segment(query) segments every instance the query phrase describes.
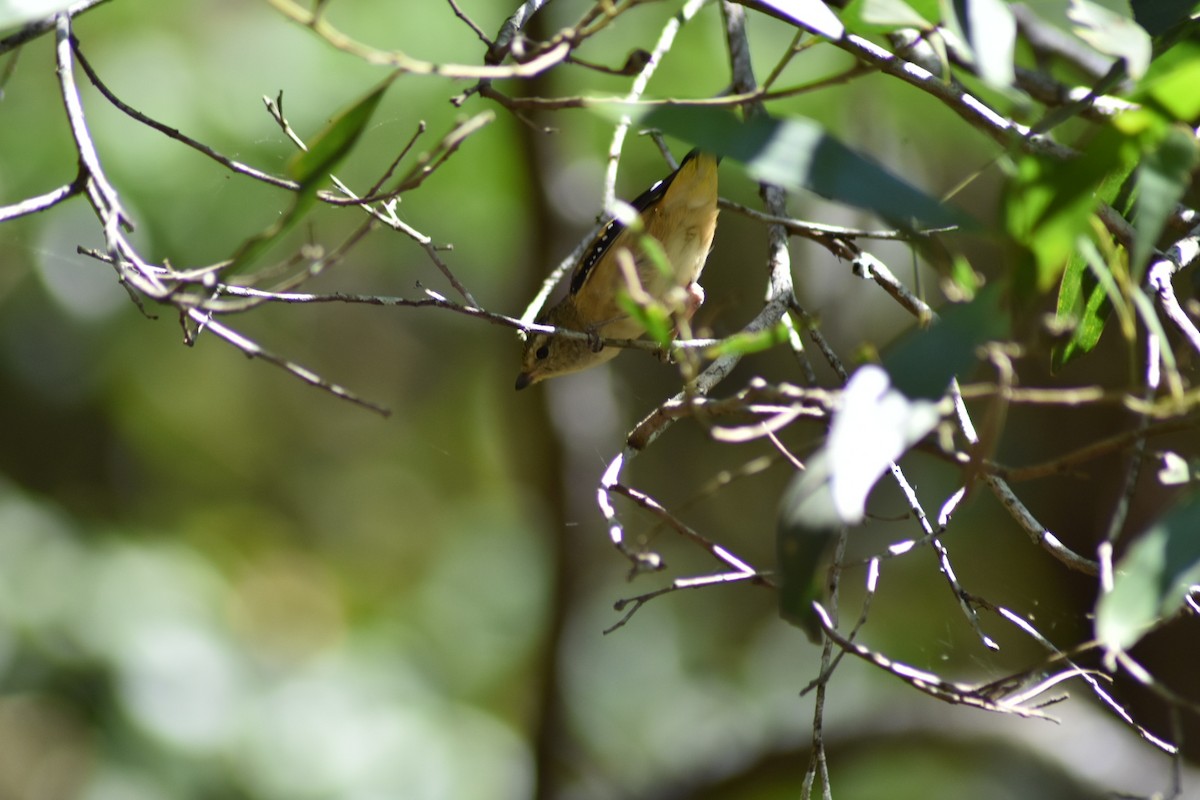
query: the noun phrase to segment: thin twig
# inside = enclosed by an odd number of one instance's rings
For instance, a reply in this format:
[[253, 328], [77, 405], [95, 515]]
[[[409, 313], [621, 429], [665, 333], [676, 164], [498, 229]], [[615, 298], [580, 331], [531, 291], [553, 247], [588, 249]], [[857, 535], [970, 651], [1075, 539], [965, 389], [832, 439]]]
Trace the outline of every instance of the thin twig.
[[[140, 294], [159, 301], [173, 301], [183, 316], [240, 350], [249, 357], [262, 359], [283, 369], [301, 380], [338, 397], [385, 416], [389, 413], [387, 409], [365, 400], [296, 363], [278, 356], [213, 318], [211, 311], [187, 304], [194, 299], [167, 286], [172, 271], [148, 264], [126, 238], [122, 229], [133, 226], [121, 206], [118, 194], [105, 175], [89, 131], [74, 77], [72, 51], [71, 18], [65, 13], [58, 16], [56, 22], [56, 55], [60, 88], [79, 158], [87, 195], [103, 227], [109, 259], [123, 282], [127, 282]], [[130, 294], [140, 303], [137, 294]]]
[[86, 180], [86, 173], [81, 172], [79, 177], [71, 183], [59, 187], [49, 192], [6, 206], [0, 206], [0, 223], [28, 215], [42, 212], [84, 191]]
[[476, 35], [485, 46], [491, 47], [492, 43], [487, 37], [486, 33], [464, 12], [454, 0], [447, 0], [455, 15], [467, 25]]
[[[1099, 564], [1074, 552], [1038, 521], [1002, 478], [997, 475], [988, 473], [983, 476], [983, 480], [1021, 528], [1028, 534], [1033, 541], [1069, 568], [1091, 575], [1098, 575]], [[973, 445], [979, 440], [956, 379], [951, 385], [951, 395], [960, 429], [967, 441]]]
[[929, 305], [910, 290], [893, 274], [886, 264], [867, 251], [859, 251], [852, 262], [855, 273], [873, 281], [880, 286], [905, 309], [915, 317], [921, 325], [927, 325], [936, 319], [937, 315]]
[[951, 229], [940, 228], [923, 231], [903, 231], [892, 229], [867, 230], [812, 222], [790, 217], [772, 215], [726, 199], [722, 198], [719, 201], [720, 208], [729, 210], [759, 222], [781, 225], [791, 234], [821, 242], [832, 239], [840, 239], [851, 240], [861, 238], [881, 240], [909, 241], [918, 236], [947, 231]]
[[708, 539], [677, 518], [651, 496], [641, 491], [623, 484], [617, 484], [612, 487], [612, 491], [625, 496], [656, 516], [669, 527], [706, 551], [715, 559], [739, 573], [760, 574], [758, 570], [736, 556], [726, 548]]
[[1007, 468], [988, 465], [990, 471], [1011, 483], [1015, 483], [1069, 473], [1079, 465], [1115, 453], [1121, 453], [1148, 436], [1161, 435], [1186, 430], [1193, 430], [1196, 426], [1194, 420], [1175, 420], [1131, 429], [1092, 443], [1050, 460], [1029, 466]]
[[200, 326], [240, 350], [249, 358], [257, 358], [280, 368], [312, 386], [347, 401], [385, 417], [390, 416], [391, 412], [388, 408], [364, 399], [338, 384], [329, 381], [312, 371], [295, 362], [277, 355], [263, 348], [252, 340], [226, 326], [199, 309], [192, 308], [187, 311], [188, 316]]
[[[643, 95], [651, 78], [665, 55], [670, 49], [680, 28], [694, 17], [708, 0], [687, 0], [681, 10], [666, 23], [653, 50], [625, 98], [626, 101], [635, 101]], [[603, 208], [610, 213], [614, 205], [617, 170], [624, 141], [631, 123], [630, 116], [623, 116], [615, 129], [609, 152], [604, 184]]]
[[932, 673], [926, 672], [888, 658], [861, 645], [851, 642], [837, 631], [824, 608], [817, 604], [818, 619], [826, 635], [843, 650], [864, 660], [893, 675], [924, 694], [954, 705], [963, 705], [998, 713], [1056, 721], [1038, 709], [1027, 707], [1019, 703], [993, 699], [985, 690], [989, 685], [978, 686], [947, 681]]
[[332, 26], [322, 17], [290, 0], [267, 0], [284, 16], [309, 29], [333, 47], [374, 65], [392, 67], [402, 72], [425, 75], [435, 75], [451, 78], [497, 79], [533, 77], [563, 61], [572, 49], [573, 42], [566, 38], [559, 38], [543, 52], [526, 61], [508, 66], [489, 65], [440, 64], [412, 58], [400, 51], [380, 50], [352, 39]]
[[130, 117], [199, 152], [236, 173], [242, 174], [271, 185], [291, 191], [299, 191], [299, 183], [292, 180], [271, 175], [255, 168], [222, 155], [210, 147], [184, 134], [178, 130], [157, 121], [120, 100], [100, 78], [84, 55], [78, 42], [72, 38], [71, 45], [77, 59], [90, 81], [111, 104]]
[[888, 75], [892, 75], [933, 96], [975, 128], [984, 132], [1005, 147], [1014, 145], [1024, 150], [1041, 153], [1064, 159], [1073, 157], [1077, 152], [1059, 144], [1049, 137], [1032, 133], [1027, 126], [1020, 125], [1006, 118], [977, 98], [913, 62], [902, 59], [879, 46], [859, 36], [851, 34], [832, 43]]

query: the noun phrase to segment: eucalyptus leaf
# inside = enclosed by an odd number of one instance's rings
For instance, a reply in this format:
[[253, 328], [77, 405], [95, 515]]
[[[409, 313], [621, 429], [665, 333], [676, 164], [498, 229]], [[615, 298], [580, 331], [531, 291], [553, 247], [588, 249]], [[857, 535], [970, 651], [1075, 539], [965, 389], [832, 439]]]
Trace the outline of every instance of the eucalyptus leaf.
[[1197, 590], [1200, 581], [1200, 493], [1193, 491], [1144, 531], [1114, 567], [1113, 588], [1099, 598], [1096, 609], [1096, 636], [1108, 652], [1128, 650], [1147, 633], [1179, 612], [1188, 594]]
[[821, 0], [736, 0], [744, 5], [833, 40], [841, 39], [845, 32], [845, 28], [838, 16]]
[[73, 4], [74, 0], [0, 0], [0, 32], [6, 28], [13, 27], [49, 17], [68, 8]]
[[862, 0], [852, 6], [851, 13], [855, 13], [866, 24], [886, 29], [915, 28], [921, 30], [930, 30], [938, 19], [935, 2], [934, 13], [927, 16], [911, 4], [902, 0]]
[[847, 147], [810, 119], [757, 117], [745, 122], [723, 109], [682, 106], [654, 107], [616, 105], [601, 111], [616, 117], [627, 115], [644, 127], [652, 127], [742, 164], [751, 177], [793, 190], [807, 190], [834, 201], [872, 211], [895, 226], [907, 229], [964, 225], [971, 222], [965, 214], [919, 190], [869, 158]]
[[1155, 58], [1132, 98], [1136, 102], [1156, 109], [1171, 119], [1193, 124], [1200, 115], [1200, 91], [1195, 90], [1200, 84], [1200, 41], [1186, 40], [1176, 44], [1167, 51]]
[[[1094, 243], [1084, 238], [1076, 252], [1072, 254], [1064, 271], [1057, 301], [1056, 317], [1062, 325], [1071, 327], [1071, 333], [1067, 341], [1055, 347], [1052, 354], [1052, 369], [1058, 370], [1074, 359], [1091, 351], [1099, 342], [1112, 308], [1111, 300], [1116, 290], [1115, 283], [1102, 259], [1092, 257], [1083, 251], [1088, 250], [1098, 256]], [[1098, 281], [1097, 276], [1108, 279]]]
[[352, 105], [338, 113], [309, 144], [307, 150], [299, 152], [289, 163], [288, 172], [297, 182], [306, 187], [316, 182], [325, 180], [330, 172], [349, 154], [369, 123], [384, 94], [398, 73], [394, 73]]
[[962, 28], [981, 78], [992, 87], [1006, 89], [1012, 86], [1015, 80], [1014, 57], [1017, 29], [1015, 20], [1007, 4], [1002, 0], [955, 0], [954, 4], [957, 18]]
[[1198, 162], [1196, 142], [1192, 132], [1172, 125], [1161, 144], [1147, 153], [1137, 169], [1137, 213], [1133, 220], [1135, 233], [1131, 267], [1134, 275], [1140, 275], [1177, 204], [1191, 183], [1191, 174]]
[[762, 330], [753, 332], [740, 332], [725, 338], [715, 345], [705, 350], [705, 358], [714, 359], [727, 355], [747, 355], [769, 349], [788, 340], [789, 335], [787, 327], [781, 322]]
[[392, 75], [352, 105], [337, 114], [323, 130], [314, 137], [306, 151], [301, 151], [289, 162], [288, 172], [300, 185], [288, 210], [275, 222], [262, 231], [250, 237], [239, 247], [226, 271], [230, 275], [243, 271], [253, 264], [291, 230], [315, 205], [318, 186], [351, 151], [361, 136], [388, 87], [397, 76]]
[[1129, 76], [1135, 80], [1144, 75], [1151, 61], [1153, 46], [1150, 36], [1132, 17], [1120, 14], [1090, 0], [1072, 0], [1067, 16], [1076, 24], [1075, 33], [1099, 52], [1123, 59]]
[[811, 604], [820, 596], [823, 557], [830, 543], [843, 528], [861, 523], [865, 516], [867, 498], [878, 480], [901, 455], [936, 427], [941, 417], [936, 403], [923, 400], [911, 400], [891, 386], [887, 373], [875, 364], [859, 368], [846, 383], [825, 444], [806, 460], [806, 469], [795, 477], [782, 498], [777, 528], [777, 552], [780, 587], [780, 612], [783, 617], [804, 630], [814, 641], [821, 631]]

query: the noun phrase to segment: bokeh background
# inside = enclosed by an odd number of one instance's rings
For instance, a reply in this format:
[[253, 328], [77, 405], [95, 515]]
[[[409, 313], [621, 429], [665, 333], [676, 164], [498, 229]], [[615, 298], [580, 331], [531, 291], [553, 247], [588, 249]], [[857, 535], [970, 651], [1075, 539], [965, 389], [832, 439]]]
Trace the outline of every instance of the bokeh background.
[[[0, 799], [290, 798], [798, 797], [807, 756], [818, 649], [777, 618], [769, 590], [736, 584], [656, 598], [614, 633], [615, 601], [718, 566], [707, 555], [627, 506], [629, 534], [665, 555], [668, 572], [627, 582], [627, 563], [609, 546], [593, 490], [630, 426], [678, 388], [678, 373], [643, 353], [517, 394], [512, 389], [520, 346], [510, 330], [435, 309], [272, 305], [226, 320], [253, 340], [392, 410], [387, 420], [315, 390], [203, 333], [189, 349], [171, 313], [141, 313], [105, 266], [75, 253], [104, 243], [92, 211], [82, 199], [0, 228]], [[611, 122], [585, 110], [522, 119], [477, 97], [451, 105], [467, 83], [406, 75], [393, 86], [341, 177], [353, 187], [368, 187], [424, 120], [423, 151], [466, 116], [491, 109], [497, 118], [398, 208], [407, 223], [453, 249], [442, 256], [486, 308], [518, 316], [545, 275], [595, 222]], [[75, 35], [102, 78], [123, 101], [232, 157], [280, 175], [293, 151], [260, 100], [280, 93], [291, 125], [306, 137], [384, 76], [255, 2], [122, 0], [78, 18]], [[825, 733], [838, 798], [1067, 798], [1165, 789], [1168, 761], [1074, 688], [1059, 726], [941, 705], [862, 663], [844, 663], [830, 689]], [[287, 208], [284, 193], [237, 175], [111, 108], [78, 74], [92, 134], [147, 257], [185, 268], [223, 259]], [[768, 444], [717, 445], [694, 423], [680, 423], [631, 466], [629, 479], [758, 568], [771, 568], [776, 504], [792, 470]], [[992, 146], [927, 97], [875, 76], [773, 105], [775, 114], [807, 114], [936, 195], [993, 157]], [[986, 624], [1004, 649], [992, 655], [972, 636], [927, 549], [888, 562], [864, 641], [898, 659], [953, 679], [987, 681], [1038, 661], [1039, 650], [993, 618]], [[948, 544], [967, 588], [1027, 615], [1062, 646], [1087, 639], [1094, 584], [1068, 573], [1029, 543], [988, 496], [970, 500]], [[0, 104], [0, 202], [10, 203], [70, 180], [76, 165], [55, 78], [52, 35], [0, 58], [9, 75]], [[793, 243], [798, 294], [847, 361], [862, 344], [883, 347], [912, 323], [894, 303], [823, 250]], [[332, 2], [330, 19], [353, 36], [427, 60], [479, 63], [484, 47], [445, 3]], [[765, 229], [726, 211], [705, 279], [709, 300], [696, 320], [717, 335], [733, 332], [754, 314], [765, 288]], [[403, 236], [379, 230], [308, 289], [419, 297], [420, 285], [451, 293], [420, 247]], [[1046, 480], [1021, 495], [1062, 539], [1088, 550], [1121, 474], [1116, 459], [1080, 477]], [[720, 11], [712, 5], [687, 26], [649, 89], [652, 96], [714, 96], [729, 83]], [[1065, 412], [1012, 415], [1003, 458], [1027, 464], [1087, 440], [1071, 426], [1121, 424]], [[612, 66], [653, 43], [677, 3], [653, 3], [626, 16], [579, 55]], [[918, 534], [895, 487], [882, 484], [871, 501], [875, 518], [851, 540], [854, 559]], [[625, 92], [630, 80], [564, 68], [511, 91], [545, 95]], [[320, 209], [274, 257], [308, 242], [331, 247], [361, 221], [356, 209]], [[619, 192], [631, 198], [667, 171], [649, 139], [630, 137]], [[933, 459], [913, 458], [909, 474], [931, 514], [955, 488], [956, 473]], [[792, 29], [752, 13], [749, 30], [760, 78], [791, 43]], [[753, 376], [799, 381], [791, 355], [777, 351], [747, 360], [726, 384], [731, 391]], [[784, 83], [799, 83], [849, 67], [845, 56], [817, 47], [790, 65]], [[962, 202], [985, 220], [993, 214], [1001, 178], [993, 170], [969, 186]], [[792, 213], [827, 223], [876, 224], [842, 208], [797, 196]], [[461, 6], [485, 31], [496, 32], [513, 3], [464, 0]], [[907, 282], [935, 285], [902, 246], [875, 248]], [[722, 195], [757, 207], [756, 186], [731, 164], [722, 167]], [[584, 5], [563, 0], [538, 17], [543, 33], [574, 23]], [[1100, 359], [1055, 378], [1069, 385], [1121, 374]], [[801, 454], [820, 442], [820, 428], [797, 425], [784, 439]], [[1002, 249], [981, 241], [979, 270], [1003, 272]], [[848, 572], [848, 607], [861, 595], [862, 568]], [[1145, 721], [1167, 736], [1166, 717], [1149, 708]]]

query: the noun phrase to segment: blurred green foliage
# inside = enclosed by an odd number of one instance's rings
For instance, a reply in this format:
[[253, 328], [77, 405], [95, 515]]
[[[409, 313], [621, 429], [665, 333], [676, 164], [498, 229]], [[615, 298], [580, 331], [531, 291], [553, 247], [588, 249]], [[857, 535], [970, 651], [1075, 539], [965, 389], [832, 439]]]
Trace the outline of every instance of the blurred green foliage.
[[[120, 800], [168, 798], [518, 798], [530, 796], [540, 768], [552, 770], [565, 798], [697, 796], [744, 778], [742, 798], [798, 796], [813, 702], [796, 694], [816, 672], [818, 651], [777, 618], [773, 593], [741, 584], [658, 598], [612, 634], [614, 600], [663, 585], [664, 575], [628, 583], [593, 502], [598, 477], [632, 423], [679, 388], [677, 372], [639, 353], [532, 397], [511, 392], [518, 348], [509, 330], [436, 310], [340, 305], [270, 305], [228, 320], [253, 340], [392, 410], [387, 421], [314, 390], [204, 333], [186, 349], [176, 319], [159, 307], [141, 314], [106, 266], [77, 255], [76, 246], [103, 246], [96, 220], [82, 199], [0, 227], [0, 799]], [[104, 4], [74, 21], [81, 48], [111, 89], [128, 104], [231, 157], [281, 176], [296, 150], [263, 109], [262, 96], [279, 97], [293, 130], [311, 138], [388, 74], [330, 47], [261, 3], [128, 1]], [[570, 111], [544, 118], [558, 133], [531, 135], [528, 122], [497, 108], [497, 119], [398, 205], [403, 219], [450, 251], [441, 253], [486, 308], [518, 315], [539, 281], [600, 213], [600, 170], [612, 127], [601, 115]], [[148, 257], [185, 269], [222, 259], [287, 213], [289, 194], [242, 177], [125, 116], [80, 84], [98, 153], [138, 229], [131, 235]], [[1028, 758], [968, 726], [956, 746], [932, 741], [918, 754], [866, 747], [932, 727], [931, 701], [857, 662], [839, 671], [826, 722], [847, 754], [842, 797], [1063, 797], [1071, 783], [1006, 769]], [[993, 147], [934, 99], [876, 75], [773, 103], [776, 113], [803, 116], [936, 197], [994, 157]], [[646, 451], [630, 470], [635, 481], [709, 536], [756, 564], [771, 565], [776, 506], [792, 471], [767, 442], [715, 447], [700, 426], [678, 426], [667, 449]], [[918, 667], [970, 678], [1027, 664], [1041, 652], [1010, 633], [1001, 656], [987, 662], [927, 550], [890, 563], [875, 602], [871, 643]], [[950, 542], [963, 583], [1077, 641], [1094, 588], [1050, 565], [986, 496], [961, 510], [962, 535]], [[38, 194], [71, 179], [77, 163], [58, 97], [50, 35], [0, 57], [0, 73], [11, 67], [0, 103], [0, 204]], [[416, 151], [427, 150], [462, 118], [492, 106], [477, 96], [452, 106], [463, 81], [406, 75], [394, 80], [337, 172], [352, 188], [365, 189], [424, 123]], [[889, 341], [912, 323], [889, 299], [820, 249], [793, 241], [796, 288], [838, 351]], [[428, 60], [479, 64], [484, 47], [446, 3], [328, 2], [330, 17], [349, 35]], [[709, 298], [696, 329], [729, 335], [759, 308], [764, 272], [763, 228], [726, 211], [705, 281]], [[452, 293], [423, 250], [402, 235], [378, 230], [306, 289], [418, 297], [421, 285]], [[710, 6], [685, 28], [651, 85], [652, 96], [714, 97], [729, 84], [719, 9]], [[870, 521], [851, 538], [844, 604], [862, 601], [862, 559], [914, 532], [896, 488], [881, 486], [869, 501]], [[1052, 477], [1027, 502], [1066, 541], [1090, 541], [1100, 511], [1070, 477]], [[678, 3], [649, 3], [579, 49], [578, 57], [617, 66], [633, 48], [649, 48]], [[1002, 176], [987, 172], [963, 193], [962, 205], [997, 228], [1028, 211], [1045, 166], [1033, 158], [1018, 165], [1025, 201], [996, 208]], [[629, 535], [664, 553], [673, 577], [713, 572], [711, 558], [630, 508]], [[263, 259], [310, 244], [331, 248], [363, 221], [357, 209], [316, 208]], [[999, 457], [1023, 464], [1063, 450], [1075, 434], [1058, 416], [1024, 419], [1021, 437], [1006, 442]], [[649, 140], [627, 142], [617, 193], [630, 198], [664, 169]], [[764, 75], [792, 42], [796, 29], [750, 13], [754, 67]], [[539, 79], [538, 92], [623, 94], [629, 78], [557, 70]], [[910, 474], [933, 509], [956, 489], [957, 469], [937, 459], [916, 459]], [[851, 58], [828, 47], [797, 56], [780, 77], [792, 85], [848, 68]], [[735, 371], [730, 386], [756, 375], [793, 381], [796, 362], [778, 346]], [[791, 201], [797, 217], [869, 225], [865, 214], [802, 194]], [[756, 184], [733, 163], [722, 168], [722, 195], [756, 206]], [[483, 31], [496, 32], [514, 2], [462, 2]], [[1004, 273], [1003, 244], [965, 244], [990, 278]], [[544, 34], [575, 22], [580, 5], [560, 1], [539, 15]], [[782, 436], [796, 453], [814, 450], [823, 431], [799, 425]], [[1120, 360], [1066, 368], [1078, 382], [1124, 372]], [[1115, 411], [1071, 412], [1089, 431], [1114, 425]], [[905, 244], [881, 243], [877, 252], [897, 265], [912, 263]], [[1169, 84], [1195, 65], [1161, 76], [1162, 105], [1175, 103]], [[762, 342], [735, 338], [727, 347], [750, 353]], [[922, 265], [909, 275], [917, 285], [937, 277]], [[1058, 276], [1037, 262], [1041, 289]], [[980, 712], [935, 707], [950, 720]]]

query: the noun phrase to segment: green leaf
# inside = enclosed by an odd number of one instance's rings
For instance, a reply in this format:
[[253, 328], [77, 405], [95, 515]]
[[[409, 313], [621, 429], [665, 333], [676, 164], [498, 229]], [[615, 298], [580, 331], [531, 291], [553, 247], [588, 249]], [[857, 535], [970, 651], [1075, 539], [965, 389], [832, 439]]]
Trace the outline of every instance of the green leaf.
[[864, 365], [852, 375], [844, 388], [839, 407], [834, 416], [824, 448], [830, 464], [830, 490], [835, 511], [843, 524], [859, 524], [864, 517], [867, 497], [877, 481], [900, 456], [934, 429], [940, 420], [937, 404], [926, 400], [912, 400], [892, 387], [887, 371], [877, 365]]
[[806, 469], [795, 477], [782, 498], [777, 529], [777, 555], [779, 562], [781, 615], [814, 638], [820, 629], [811, 605], [821, 592], [820, 561], [829, 543], [843, 527], [860, 524], [865, 516], [867, 498], [878, 480], [901, 455], [936, 427], [941, 418], [936, 403], [920, 400], [913, 401], [891, 387], [887, 373], [875, 364], [859, 368], [847, 382], [824, 445], [806, 460]]
[[975, 270], [966, 256], [958, 251], [951, 254], [949, 276], [951, 286], [957, 290], [956, 295], [964, 301], [969, 301], [975, 298], [982, 286], [981, 276]]
[[747, 355], [766, 350], [788, 341], [789, 335], [787, 326], [782, 323], [778, 323], [763, 330], [749, 333], [737, 333], [725, 338], [715, 345], [704, 350], [704, 354], [706, 359], [714, 359], [727, 355]]
[[[830, 497], [827, 492], [814, 494], [808, 484], [801, 484], [801, 478], [813, 472], [814, 468], [823, 469], [822, 464], [810, 458], [806, 464], [806, 471], [797, 474], [782, 497], [776, 535], [777, 579], [780, 616], [805, 632], [811, 642], [820, 642], [821, 628], [812, 604], [823, 595], [823, 563], [830, 546], [841, 529], [829, 507]], [[813, 517], [833, 520], [829, 525], [813, 524]]]
[[[1099, 341], [1115, 302], [1120, 310], [1123, 322], [1131, 318], [1127, 303], [1118, 288], [1107, 262], [1097, 249], [1096, 241], [1103, 239], [1110, 249], [1116, 247], [1100, 220], [1093, 215], [1090, 221], [1094, 239], [1081, 234], [1063, 272], [1057, 301], [1056, 322], [1062, 328], [1072, 328], [1071, 336], [1067, 342], [1054, 346], [1052, 353], [1052, 369], [1058, 370], [1074, 359], [1091, 351]], [[1131, 217], [1134, 204], [1136, 182], [1134, 149], [1130, 148], [1118, 167], [1106, 176], [1096, 194], [1098, 200], [1109, 203], [1122, 216]]]
[[1025, 257], [1018, 261], [1015, 285], [1018, 295], [1026, 297], [1044, 292], [1061, 283], [1061, 275], [1081, 236], [1090, 235], [1092, 216], [1106, 189], [1115, 192], [1122, 176], [1132, 169], [1141, 153], [1137, 141], [1114, 126], [1106, 126], [1089, 144], [1081, 156], [1065, 161], [1045, 156], [1026, 154], [1017, 162], [1017, 170], [1006, 188], [1004, 212], [1006, 226], [1011, 236], [1026, 248]]
[[620, 308], [643, 327], [652, 340], [664, 347], [669, 345], [674, 335], [674, 325], [670, 315], [664, 306], [660, 303], [653, 301], [643, 304], [636, 301], [627, 291], [622, 289], [618, 292], [617, 303]]
[[819, 503], [828, 507], [830, 499], [828, 493], [813, 496], [807, 485], [800, 483], [800, 478], [821, 466], [810, 459], [806, 464], [806, 471], [797, 475], [782, 497], [776, 535], [777, 579], [780, 616], [805, 632], [811, 642], [820, 642], [821, 628], [812, 604], [823, 595], [823, 563], [830, 546], [841, 529], [840, 525], [819, 526], [808, 520], [814, 515], [834, 518], [832, 512], [821, 513], [814, 508]]
[[74, 0], [0, 0], [0, 32], [9, 27], [13, 27], [46, 18], [66, 9], [73, 4]]
[[1200, 85], [1200, 42], [1185, 39], [1154, 60], [1132, 97], [1134, 101], [1161, 111], [1169, 118], [1187, 123], [1194, 123], [1200, 115], [1200, 92], [1195, 88]]
[[1144, 75], [1151, 61], [1153, 45], [1149, 34], [1130, 15], [1118, 13], [1089, 0], [1073, 0], [1067, 14], [1076, 27], [1075, 32], [1079, 37], [1101, 53], [1124, 59], [1128, 75], [1135, 80]]
[[691, 107], [655, 107], [616, 105], [600, 109], [611, 116], [628, 115], [641, 126], [655, 128], [744, 165], [753, 178], [794, 190], [808, 190], [834, 201], [870, 210], [899, 228], [944, 227], [967, 224], [967, 215], [937, 200], [902, 180], [874, 161], [854, 151], [825, 132], [817, 122], [802, 118], [776, 119], [761, 116], [744, 122], [723, 109]]
[[833, 40], [839, 39], [844, 35], [845, 29], [840, 19], [822, 0], [737, 0], [744, 5]]
[[350, 153], [369, 123], [384, 94], [399, 73], [393, 73], [374, 89], [361, 98], [351, 106], [339, 112], [309, 144], [308, 150], [297, 153], [289, 162], [288, 173], [304, 187], [326, 179], [331, 171]]
[[1192, 492], [1154, 523], [1138, 538], [1115, 566], [1112, 590], [1099, 598], [1096, 609], [1096, 636], [1108, 652], [1128, 650], [1152, 629], [1175, 615], [1182, 607], [1186, 596], [1200, 581], [1200, 492]]
[[1099, 341], [1113, 306], [1113, 298], [1124, 303], [1110, 271], [1091, 240], [1081, 239], [1077, 250], [1072, 255], [1064, 272], [1058, 298], [1056, 318], [1062, 324], [1074, 324], [1071, 336], [1064, 344], [1055, 347], [1052, 353], [1052, 369], [1058, 370], [1075, 358], [1090, 352]]
[[1000, 291], [994, 286], [981, 291], [970, 303], [954, 305], [944, 310], [930, 328], [909, 333], [890, 349], [883, 362], [894, 385], [908, 397], [934, 399], [944, 395], [953, 377], [961, 375], [977, 361], [976, 351], [983, 343], [1008, 338], [1008, 318], [1000, 306]]
[[1002, 0], [954, 0], [955, 13], [980, 75], [984, 82], [995, 88], [1006, 89], [1012, 86], [1015, 80], [1014, 57], [1017, 30], [1015, 20], [1007, 4]]
[[932, 30], [940, 19], [937, 0], [915, 0], [911, 3], [900, 0], [856, 0], [847, 7], [843, 17], [852, 21], [858, 21], [876, 31], [890, 31], [902, 28], [915, 28], [921, 30]]
[[294, 196], [291, 207], [274, 223], [246, 240], [235, 254], [224, 274], [231, 275], [244, 271], [286, 235], [315, 206], [317, 188], [342, 159], [349, 154], [360, 137], [388, 87], [398, 74], [394, 73], [353, 105], [339, 113], [313, 140], [308, 150], [300, 152], [289, 162], [288, 172], [301, 186]]
[[1172, 125], [1168, 130], [1162, 143], [1150, 149], [1137, 169], [1137, 192], [1136, 214], [1133, 220], [1135, 235], [1130, 270], [1136, 277], [1140, 275], [1177, 204], [1191, 183], [1191, 174], [1198, 162], [1195, 138], [1191, 131]]

